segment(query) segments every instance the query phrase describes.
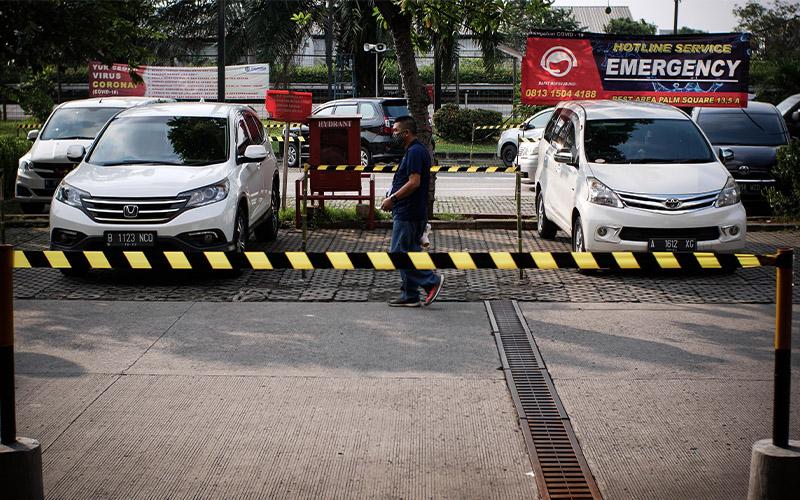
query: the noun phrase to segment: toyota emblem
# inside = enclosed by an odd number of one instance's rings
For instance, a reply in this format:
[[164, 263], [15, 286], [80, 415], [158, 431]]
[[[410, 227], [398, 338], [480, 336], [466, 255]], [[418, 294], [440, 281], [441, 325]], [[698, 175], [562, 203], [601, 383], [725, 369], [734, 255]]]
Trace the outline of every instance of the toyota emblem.
[[136, 205], [124, 205], [123, 208], [123, 214], [125, 218], [136, 218], [138, 215], [139, 211], [139, 207]]
[[738, 173], [742, 175], [747, 175], [749, 174], [751, 170], [749, 166], [745, 165], [742, 165], [738, 167]]
[[679, 208], [682, 205], [682, 201], [678, 199], [674, 198], [671, 198], [664, 201], [664, 206], [669, 209], [672, 210]]

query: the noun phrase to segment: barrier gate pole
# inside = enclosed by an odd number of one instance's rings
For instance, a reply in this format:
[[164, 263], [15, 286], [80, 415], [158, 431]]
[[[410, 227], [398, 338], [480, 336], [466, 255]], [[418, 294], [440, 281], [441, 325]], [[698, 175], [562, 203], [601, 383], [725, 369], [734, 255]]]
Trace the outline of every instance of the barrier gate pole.
[[0, 432], [0, 442], [5, 445], [10, 445], [16, 443], [16, 434], [14, 370], [14, 354], [13, 349], [14, 341], [13, 306], [13, 251], [11, 245], [1, 244], [0, 249]]
[[773, 445], [782, 448], [788, 448], [789, 440], [790, 395], [791, 377], [791, 349], [792, 303], [793, 255], [793, 249], [782, 248], [777, 251], [776, 268], [777, 283], [776, 288], [776, 319], [774, 343], [775, 347], [774, 397], [773, 414]]

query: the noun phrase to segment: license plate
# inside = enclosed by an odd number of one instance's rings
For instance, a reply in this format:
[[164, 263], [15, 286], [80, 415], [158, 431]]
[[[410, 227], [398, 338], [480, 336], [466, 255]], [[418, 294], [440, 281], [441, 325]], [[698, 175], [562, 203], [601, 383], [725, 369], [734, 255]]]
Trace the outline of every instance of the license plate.
[[111, 231], [103, 233], [107, 247], [150, 247], [154, 246], [156, 238], [156, 232], [152, 231]]
[[767, 185], [760, 183], [742, 183], [738, 185], [743, 193], [754, 194], [759, 194]]
[[694, 252], [697, 248], [697, 239], [649, 239], [648, 251], [653, 252]]

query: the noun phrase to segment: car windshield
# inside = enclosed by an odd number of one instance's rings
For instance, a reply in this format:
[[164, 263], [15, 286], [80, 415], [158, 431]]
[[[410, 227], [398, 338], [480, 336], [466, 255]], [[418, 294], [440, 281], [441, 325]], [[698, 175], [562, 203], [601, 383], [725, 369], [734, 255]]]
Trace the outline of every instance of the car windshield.
[[698, 123], [713, 144], [724, 145], [769, 146], [777, 146], [787, 144], [781, 116], [776, 113], [757, 113], [747, 112], [741, 109], [723, 112], [701, 112], [698, 116]]
[[98, 107], [84, 108], [71, 108], [61, 108], [55, 111], [39, 137], [44, 140], [86, 139], [90, 140], [94, 138], [106, 122], [123, 108], [102, 108]]
[[386, 115], [391, 118], [395, 118], [410, 115], [410, 112], [408, 108], [405, 100], [398, 100], [396, 101], [387, 101], [383, 103], [383, 108]]
[[553, 109], [549, 109], [536, 115], [529, 120], [529, 128], [543, 128], [546, 126], [552, 115]]
[[682, 119], [608, 119], [608, 120], [587, 120], [584, 136], [585, 153], [588, 162], [615, 164], [650, 163], [705, 163], [714, 161], [713, 153], [706, 140], [691, 121]]
[[788, 111], [800, 101], [800, 94], [796, 94], [787, 98], [780, 103], [776, 106], [780, 113], [785, 116]]
[[227, 118], [179, 116], [148, 116], [146, 117], [124, 117], [113, 120], [98, 139], [96, 144], [87, 161], [94, 164], [106, 166], [120, 165], [147, 164], [198, 166], [225, 162], [228, 157], [228, 139]]

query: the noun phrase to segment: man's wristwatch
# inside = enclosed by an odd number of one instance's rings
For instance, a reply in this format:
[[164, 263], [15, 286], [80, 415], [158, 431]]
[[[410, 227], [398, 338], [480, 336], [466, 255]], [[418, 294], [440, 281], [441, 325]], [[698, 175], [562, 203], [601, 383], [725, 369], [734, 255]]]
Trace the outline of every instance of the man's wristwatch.
[[391, 200], [392, 204], [396, 204], [398, 200], [395, 194], [390, 196], [390, 202]]

